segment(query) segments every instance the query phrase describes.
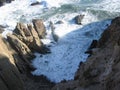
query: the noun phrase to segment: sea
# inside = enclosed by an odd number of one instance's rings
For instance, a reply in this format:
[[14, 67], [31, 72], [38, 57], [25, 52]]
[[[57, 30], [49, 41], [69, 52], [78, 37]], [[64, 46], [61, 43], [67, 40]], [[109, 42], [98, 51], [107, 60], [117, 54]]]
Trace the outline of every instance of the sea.
[[[39, 53], [35, 53], [36, 57], [37, 58], [33, 59], [31, 64], [36, 68], [35, 70], [31, 72], [33, 75], [37, 75], [38, 76], [42, 75], [46, 76], [49, 80], [53, 82], [58, 83], [64, 80], [73, 80], [76, 72], [79, 67], [80, 62], [84, 62], [88, 59], [88, 54], [85, 54], [85, 52], [90, 45], [93, 40], [98, 40], [100, 37], [102, 33], [110, 24], [112, 19], [116, 17], [120, 16], [120, 0], [17, 0], [13, 1], [9, 4], [5, 4], [4, 6], [0, 7], [0, 25], [4, 26], [5, 31], [1, 34], [6, 38], [6, 33], [12, 33], [17, 23], [17, 22], [21, 22], [27, 24], [32, 22], [32, 19], [43, 19], [47, 34], [44, 40], [43, 38], [42, 41], [45, 45], [49, 47], [51, 51], [51, 53], [43, 55]], [[52, 36], [51, 31], [50, 24], [51, 20], [53, 22], [55, 29], [55, 33], [59, 38], [57, 42], [55, 42]], [[82, 25], [77, 25], [74, 20], [75, 16], [80, 15], [80, 14], [85, 15], [82, 21]], [[31, 6], [31, 3], [33, 3], [37, 1], [42, 3], [39, 5]], [[63, 23], [56, 23], [60, 21]]]

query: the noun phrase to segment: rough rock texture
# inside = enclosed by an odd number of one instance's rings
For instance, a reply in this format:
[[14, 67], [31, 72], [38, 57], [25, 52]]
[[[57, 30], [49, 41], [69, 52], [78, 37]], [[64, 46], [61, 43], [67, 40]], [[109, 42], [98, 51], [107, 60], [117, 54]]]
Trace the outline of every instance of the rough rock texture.
[[80, 63], [80, 65], [78, 71], [76, 73], [74, 80], [69, 81], [62, 83], [57, 84], [52, 90], [119, 90], [120, 88], [120, 17], [118, 17], [113, 20], [112, 21], [110, 26], [105, 30], [101, 36], [100, 40], [99, 40], [97, 45], [95, 49], [94, 47], [93, 54], [89, 57], [85, 63]]
[[[17, 25], [13, 33], [14, 34], [7, 34], [7, 39], [3, 38], [1, 34], [0, 35], [0, 90], [50, 90], [51, 87], [53, 87], [54, 83], [51, 83], [46, 77], [42, 76], [33, 76], [31, 73], [31, 71], [35, 69], [31, 64], [31, 60], [36, 57], [35, 56], [33, 53], [34, 52], [38, 52], [44, 54], [48, 53], [48, 51], [51, 51], [45, 46], [44, 46], [39, 37], [38, 34], [31, 24], [27, 25], [27, 26], [22, 23], [17, 23]], [[3, 31], [2, 29], [1, 31]]]
[[[17, 25], [14, 31], [14, 35], [27, 45], [33, 52], [38, 52], [43, 54], [50, 53], [50, 50], [44, 45], [43, 44], [40, 38], [39, 39], [39, 35], [38, 32], [34, 29], [32, 25], [30, 24], [26, 26], [22, 23], [17, 23]], [[44, 36], [42, 34], [41, 32], [41, 36]], [[41, 25], [41, 27], [45, 27], [43, 26]]]
[[35, 56], [34, 55], [25, 43], [24, 43], [20, 40], [14, 35], [9, 34], [8, 36], [7, 34], [7, 39], [8, 41], [14, 49], [18, 52], [19, 52], [20, 56], [27, 60], [30, 60], [34, 58]]
[[82, 14], [78, 15], [74, 18], [76, 24], [81, 25], [82, 24], [82, 20], [84, 17], [84, 15], [80, 15]]
[[16, 64], [12, 55], [13, 52], [10, 51], [7, 46], [5, 42], [5, 40], [3, 40], [3, 39], [0, 35], [0, 44], [1, 42], [0, 47], [0, 89], [3, 90], [24, 90], [23, 81], [21, 79], [20, 74], [17, 67], [16, 68]]
[[35, 29], [34, 29], [32, 25], [28, 25], [28, 29], [29, 29], [33, 38], [32, 42], [29, 44], [29, 47], [34, 50], [38, 52], [43, 54], [48, 53], [50, 53], [50, 50], [46, 47], [44, 46], [41, 40], [38, 35], [38, 34]]
[[32, 21], [35, 29], [37, 32], [39, 37], [41, 38], [45, 38], [46, 32], [45, 27], [43, 23], [43, 20], [39, 19], [33, 19], [33, 21]]

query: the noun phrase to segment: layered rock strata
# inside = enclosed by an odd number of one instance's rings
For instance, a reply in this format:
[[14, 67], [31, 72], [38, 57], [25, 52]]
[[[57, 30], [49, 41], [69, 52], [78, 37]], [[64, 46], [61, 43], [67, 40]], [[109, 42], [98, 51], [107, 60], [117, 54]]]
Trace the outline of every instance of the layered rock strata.
[[[3, 90], [40, 90], [50, 90], [50, 86], [51, 88], [54, 84], [49, 81], [46, 77], [42, 76], [33, 76], [30, 72], [35, 69], [31, 64], [31, 60], [35, 58], [34, 52], [38, 52], [42, 54], [46, 54], [50, 52], [50, 50], [44, 45], [39, 37], [38, 33], [35, 28], [34, 28], [32, 24], [26, 25], [22, 23], [17, 23], [15, 30], [14, 29], [13, 34], [7, 34], [7, 39], [3, 38], [1, 34], [0, 35], [0, 71], [0, 89]], [[36, 26], [37, 28], [38, 26], [40, 31], [42, 26], [41, 24], [41, 27], [39, 27], [39, 23]], [[45, 27], [44, 29], [45, 31], [41, 35], [45, 33], [46, 32]], [[43, 23], [42, 21], [41, 23]], [[44, 23], [43, 26], [44, 27]]]

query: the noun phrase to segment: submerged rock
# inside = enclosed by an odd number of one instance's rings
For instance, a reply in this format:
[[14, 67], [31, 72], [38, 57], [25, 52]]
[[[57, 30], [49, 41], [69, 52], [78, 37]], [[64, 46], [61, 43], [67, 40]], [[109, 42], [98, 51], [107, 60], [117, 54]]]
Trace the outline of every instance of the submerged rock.
[[63, 24], [64, 22], [60, 20], [55, 23], [56, 24]]

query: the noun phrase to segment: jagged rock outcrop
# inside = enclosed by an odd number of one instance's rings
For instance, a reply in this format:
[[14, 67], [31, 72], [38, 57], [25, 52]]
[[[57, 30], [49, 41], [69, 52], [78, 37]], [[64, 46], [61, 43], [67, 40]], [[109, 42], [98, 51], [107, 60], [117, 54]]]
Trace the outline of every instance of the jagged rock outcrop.
[[16, 35], [9, 34], [8, 36], [7, 34], [7, 39], [8, 41], [14, 49], [18, 52], [19, 52], [20, 56], [26, 60], [30, 60], [34, 58], [35, 56], [34, 55], [25, 43], [24, 43], [15, 36]]
[[[39, 39], [39, 35], [37, 31], [33, 28], [32, 24], [30, 24], [26, 26], [22, 23], [17, 23], [17, 25], [14, 31], [14, 35], [27, 45], [30, 49], [31, 50], [34, 52], [38, 52], [43, 54], [48, 53], [50, 53], [50, 50], [44, 45], [43, 44], [40, 38]], [[42, 32], [41, 35], [42, 37]]]
[[45, 38], [46, 32], [45, 27], [43, 23], [43, 20], [41, 19], [33, 19], [32, 21], [35, 29], [37, 32], [39, 37], [41, 38]]
[[110, 26], [105, 30], [101, 36], [100, 40], [98, 40], [97, 45], [95, 49], [96, 49], [90, 57], [88, 57], [87, 61], [83, 63], [80, 63], [80, 65], [78, 71], [76, 73], [74, 80], [73, 80], [66, 82], [57, 84], [52, 90], [119, 90], [120, 88], [120, 82], [119, 84], [120, 78], [120, 66], [119, 68], [120, 62], [120, 35], [120, 17], [118, 17], [113, 20], [112, 21]]
[[50, 25], [49, 25], [51, 29], [51, 34], [53, 38], [53, 39], [56, 43], [57, 41], [58, 43], [59, 37], [55, 32], [55, 28], [54, 25], [52, 21], [50, 21]]
[[[51, 51], [42, 43], [42, 42], [38, 35], [38, 32], [33, 28], [32, 24], [28, 24], [27, 27], [25, 24], [21, 23], [17, 23], [17, 25], [13, 33], [14, 34], [7, 34], [7, 38], [6, 39], [2, 37], [1, 33], [0, 36], [0, 90], [50, 90], [50, 89], [54, 84], [49, 81], [46, 77], [40, 76], [33, 76], [31, 73], [32, 70], [35, 70], [32, 65], [31, 62], [32, 59], [36, 57], [35, 56], [33, 53], [34, 52], [38, 52], [44, 54], [45, 54]], [[0, 30], [3, 31], [5, 30]]]

